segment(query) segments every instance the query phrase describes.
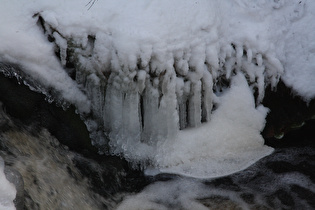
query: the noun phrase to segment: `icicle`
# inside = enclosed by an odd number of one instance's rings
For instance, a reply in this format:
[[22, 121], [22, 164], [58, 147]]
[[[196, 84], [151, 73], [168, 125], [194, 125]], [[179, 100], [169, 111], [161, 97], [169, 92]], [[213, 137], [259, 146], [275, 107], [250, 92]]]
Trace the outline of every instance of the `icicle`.
[[265, 78], [264, 74], [265, 70], [265, 66], [263, 66], [259, 67], [255, 66], [257, 68], [254, 68], [255, 72], [255, 75], [257, 79], [256, 84], [258, 89], [257, 104], [261, 103], [264, 97], [265, 91]]
[[163, 76], [163, 79], [161, 85], [162, 92], [162, 96], [160, 102], [159, 112], [161, 117], [159, 123], [162, 124], [162, 128], [167, 132], [163, 134], [166, 138], [167, 139], [171, 139], [175, 136], [179, 129], [178, 124], [179, 119], [178, 118], [178, 114], [176, 109], [177, 105], [176, 94], [176, 76], [174, 72], [170, 73], [172, 74], [167, 74]]
[[138, 92], [141, 94], [145, 88], [146, 75], [146, 71], [142, 70], [139, 70], [137, 73], [137, 82], [138, 86], [137, 89], [138, 87]]
[[85, 85], [87, 92], [88, 98], [90, 99], [92, 106], [93, 113], [100, 119], [102, 119], [103, 115], [104, 102], [105, 98], [104, 99], [105, 93], [105, 81], [103, 81], [93, 73], [94, 74], [89, 75], [86, 80], [86, 85]]
[[271, 78], [271, 84], [274, 88], [278, 82], [279, 78], [279, 75], [283, 73], [284, 71], [284, 69], [281, 63], [275, 56], [275, 55], [266, 54], [266, 60], [267, 58], [266, 66], [268, 69], [268, 74]]
[[251, 49], [247, 49], [246, 51], [247, 57], [247, 62], [250, 63], [252, 62], [252, 55], [253, 57], [252, 53], [253, 54]]
[[236, 59], [233, 57], [229, 58], [226, 60], [224, 67], [225, 66], [226, 75], [226, 79], [230, 79], [231, 74], [233, 70], [235, 67]]
[[[106, 131], [111, 132], [114, 134], [117, 134], [122, 125], [123, 102], [123, 94], [118, 88], [117, 90], [117, 86], [111, 83], [107, 85], [105, 101], [104, 114], [104, 118], [103, 116], [104, 122], [104, 126]], [[111, 75], [109, 79], [110, 83], [111, 82], [113, 81], [115, 76]]]
[[242, 67], [244, 68], [242, 68], [245, 72], [246, 74], [249, 78], [250, 82], [255, 82], [256, 77], [255, 73], [255, 69], [258, 68], [263, 68], [260, 66], [256, 66], [255, 64], [246, 62], [243, 62], [243, 66]]
[[182, 96], [177, 99], [179, 110], [179, 123], [180, 129], [184, 129], [185, 128], [188, 126], [188, 121], [187, 123], [188, 117], [188, 111], [187, 102], [189, 98], [190, 92], [191, 82], [189, 81], [185, 81], [183, 85], [183, 92]]
[[[151, 84], [150, 78], [147, 79], [143, 97], [143, 124], [144, 124], [142, 136], [142, 141], [154, 146], [158, 141], [163, 141], [174, 137], [178, 130], [178, 114], [176, 109], [177, 103], [176, 98], [175, 87], [176, 83], [175, 78], [169, 75], [165, 75], [161, 78], [161, 82], [159, 79], [155, 78]], [[160, 93], [159, 90], [163, 90]]]
[[209, 122], [211, 117], [211, 113], [213, 105], [213, 84], [213, 80], [212, 76], [207, 69], [207, 68], [205, 65], [204, 73], [202, 81], [203, 94], [202, 107], [202, 117], [203, 121], [205, 121]]
[[139, 106], [140, 98], [138, 93], [134, 91], [130, 90], [132, 91], [128, 91], [124, 94], [123, 101], [123, 110], [122, 121], [123, 119], [122, 126], [122, 130], [120, 134], [120, 136], [126, 139], [128, 138], [128, 139], [134, 143], [140, 142], [141, 130], [141, 125], [139, 115], [140, 109], [139, 111]]
[[176, 80], [176, 87], [177, 103], [177, 107], [179, 119], [179, 125], [180, 129], [184, 129], [185, 128], [187, 124], [186, 119], [186, 102], [187, 98], [185, 94], [184, 96], [184, 88], [185, 82], [184, 84], [184, 79], [180, 77], [177, 77]]
[[264, 81], [264, 77], [263, 76], [259, 76], [261, 77], [258, 77], [257, 81], [258, 91], [257, 104], [260, 104], [262, 101], [264, 97], [265, 93], [265, 89], [264, 85], [265, 85]]
[[260, 53], [256, 55], [256, 61], [258, 66], [262, 66], [263, 61], [262, 56]]
[[65, 66], [67, 61], [66, 62], [67, 56], [67, 50], [68, 46], [67, 44], [67, 40], [60, 35], [59, 33], [55, 32], [54, 31], [53, 35], [55, 39], [56, 44], [58, 45], [59, 49], [61, 63], [64, 67]]
[[147, 143], [148, 144], [153, 145], [157, 143], [156, 141], [161, 132], [160, 129], [158, 122], [158, 118], [159, 98], [159, 91], [157, 85], [159, 84], [157, 78], [154, 79], [152, 83], [151, 83], [150, 79], [153, 79], [149, 77], [146, 81], [146, 87], [144, 91], [143, 98], [143, 125], [144, 123], [141, 139], [142, 141]]
[[201, 81], [197, 81], [196, 83], [192, 83], [191, 86], [191, 95], [189, 99], [188, 116], [188, 121], [190, 126], [192, 127], [196, 127], [200, 125], [201, 123]]
[[238, 68], [241, 67], [242, 63], [243, 51], [243, 47], [241, 46], [237, 46], [236, 49], [236, 65]]

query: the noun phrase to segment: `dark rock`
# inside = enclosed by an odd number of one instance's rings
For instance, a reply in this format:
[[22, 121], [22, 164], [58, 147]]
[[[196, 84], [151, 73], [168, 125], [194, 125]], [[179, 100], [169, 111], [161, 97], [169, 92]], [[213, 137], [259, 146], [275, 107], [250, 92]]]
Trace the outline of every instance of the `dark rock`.
[[[40, 103], [44, 100], [44, 96], [38, 93], [31, 91], [27, 86], [17, 84], [20, 82], [15, 78], [10, 78], [5, 76], [4, 74], [0, 73], [0, 101], [2, 101], [8, 114], [14, 117], [22, 120], [26, 122], [35, 114]], [[4, 64], [0, 63], [0, 68]]]
[[162, 174], [158, 174], [154, 176], [147, 176], [146, 179], [146, 181], [147, 179], [149, 183], [160, 181], [168, 181], [173, 180], [180, 177], [180, 175], [165, 173], [160, 173]]
[[216, 188], [227, 189], [235, 191], [241, 191], [241, 190], [240, 186], [233, 182], [232, 178], [230, 177], [224, 177], [216, 179], [210, 181], [206, 181], [205, 184], [211, 186], [215, 187]]
[[80, 156], [76, 156], [73, 161], [77, 169], [79, 169], [83, 176], [89, 180], [89, 183], [93, 190], [104, 197], [109, 197], [115, 193], [124, 191], [127, 192], [137, 192], [141, 190], [148, 184], [143, 174], [140, 170], [135, 170], [131, 169], [126, 161], [118, 157], [114, 156], [99, 156], [98, 158], [90, 159]]
[[[63, 144], [68, 146], [72, 150], [82, 153], [89, 152], [96, 153], [97, 149], [91, 145], [91, 140], [86, 126], [78, 114], [75, 113], [75, 107], [71, 106], [65, 110], [61, 107], [57, 107], [55, 103], [48, 103], [45, 95], [31, 90], [28, 86], [23, 84], [15, 77], [8, 77], [1, 73], [0, 74], [0, 99], [7, 114], [9, 114], [16, 123], [23, 126], [28, 125], [32, 125], [36, 134], [36, 127], [43, 127], [48, 129], [50, 133], [54, 136]], [[19, 71], [18, 67], [7, 64], [0, 63], [0, 70], [4, 64], [6, 68], [10, 67], [15, 69], [15, 71]], [[0, 123], [0, 129], [2, 126], [5, 123]]]
[[283, 173], [292, 172], [296, 171], [296, 167], [292, 164], [284, 161], [271, 161], [273, 162], [268, 162], [267, 161], [266, 166], [270, 169], [275, 173], [280, 173], [278, 174]]
[[283, 137], [282, 139], [278, 139], [273, 137], [269, 138], [265, 138], [265, 140], [266, 144], [270, 146], [279, 148], [292, 147], [304, 147], [306, 146], [315, 148], [315, 120], [313, 119], [305, 121], [305, 123], [301, 128], [292, 130], [287, 132]]
[[[296, 141], [302, 138], [292, 138], [280, 139], [284, 136], [296, 130], [301, 129], [304, 124], [308, 124], [312, 128], [307, 130], [307, 134], [304, 135], [307, 136], [311, 135], [315, 137], [315, 120], [313, 119], [315, 115], [315, 98], [309, 102], [304, 101], [302, 98], [294, 94], [290, 88], [286, 87], [284, 83], [281, 81], [277, 84], [276, 90], [271, 90], [271, 87], [267, 88], [263, 102], [263, 105], [269, 108], [270, 111], [266, 119], [267, 123], [262, 133], [264, 138], [266, 139], [266, 144], [277, 147], [282, 147], [285, 145], [295, 143], [297, 146], [300, 142]], [[315, 139], [313, 138], [301, 144], [310, 144], [315, 145]]]

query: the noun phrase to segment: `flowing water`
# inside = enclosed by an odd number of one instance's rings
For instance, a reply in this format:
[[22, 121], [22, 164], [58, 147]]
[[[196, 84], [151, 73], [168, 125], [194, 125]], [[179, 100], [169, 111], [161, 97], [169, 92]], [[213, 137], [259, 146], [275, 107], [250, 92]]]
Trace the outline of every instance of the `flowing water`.
[[75, 167], [72, 160], [75, 155], [60, 145], [56, 139], [49, 135], [47, 131], [43, 130], [34, 136], [25, 131], [11, 131], [7, 132], [1, 136], [2, 145], [10, 148], [8, 152], [1, 152], [1, 156], [4, 157], [6, 164], [15, 169], [22, 175], [24, 181], [25, 195], [25, 206], [29, 209], [102, 209], [104, 203], [110, 208], [110, 201], [106, 200], [89, 189], [88, 182], [79, 172]]
[[[26, 209], [167, 209], [315, 209], [315, 150], [311, 147], [296, 147], [278, 148], [270, 155], [262, 159], [247, 169], [228, 176], [210, 179], [199, 179], [186, 177], [174, 174], [162, 174], [144, 177], [138, 175], [138, 182], [135, 176], [126, 183], [121, 177], [126, 177], [126, 172], [119, 167], [119, 161], [113, 163], [113, 168], [106, 168], [112, 171], [116, 164], [116, 177], [111, 177], [109, 172], [103, 178], [108, 179], [111, 184], [118, 187], [108, 187], [101, 192], [94, 187], [103, 183], [91, 182], [92, 178], [82, 171], [77, 163], [81, 161], [81, 166], [89, 168], [90, 173], [103, 170], [104, 167], [91, 159], [85, 158], [81, 155], [71, 151], [65, 146], [60, 144], [46, 129], [35, 131], [30, 128], [17, 128], [11, 122], [11, 127], [1, 134], [1, 148], [0, 155], [4, 158], [6, 166], [15, 169], [22, 175], [24, 182], [24, 204]], [[132, 184], [139, 186], [126, 190], [117, 186]], [[89, 163], [84, 166], [84, 162]]]

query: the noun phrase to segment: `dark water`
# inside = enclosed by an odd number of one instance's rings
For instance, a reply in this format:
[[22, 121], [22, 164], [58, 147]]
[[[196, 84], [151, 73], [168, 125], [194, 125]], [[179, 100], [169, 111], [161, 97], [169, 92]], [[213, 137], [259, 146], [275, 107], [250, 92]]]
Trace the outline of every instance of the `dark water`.
[[292, 148], [278, 149], [271, 155], [263, 159], [252, 166], [245, 170], [229, 176], [210, 180], [199, 180], [180, 177], [175, 177], [169, 180], [155, 182], [148, 186], [140, 193], [130, 197], [122, 203], [121, 209], [128, 209], [128, 206], [134, 206], [134, 208], [146, 206], [144, 209], [154, 206], [154, 209], [315, 209], [315, 149], [303, 147], [301, 148]]

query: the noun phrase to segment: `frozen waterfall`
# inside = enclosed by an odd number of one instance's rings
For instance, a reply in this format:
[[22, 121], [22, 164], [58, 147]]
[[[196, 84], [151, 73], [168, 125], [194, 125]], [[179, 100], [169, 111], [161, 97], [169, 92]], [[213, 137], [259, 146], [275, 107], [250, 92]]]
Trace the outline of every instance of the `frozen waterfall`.
[[[72, 73], [74, 79], [85, 93], [91, 104], [91, 117], [87, 117], [86, 123], [94, 137], [94, 144], [100, 146], [109, 144], [109, 153], [123, 156], [136, 165], [140, 163], [145, 168], [149, 168], [146, 173], [168, 172], [197, 177], [212, 177], [225, 175], [245, 168], [262, 157], [271, 153], [272, 149], [264, 145], [260, 132], [264, 128], [265, 118], [268, 110], [260, 105], [267, 85], [275, 86], [283, 72], [283, 68], [279, 60], [272, 53], [265, 53], [245, 45], [232, 43], [209, 45], [164, 52], [160, 54], [152, 52], [148, 47], [149, 55], [140, 54], [135, 56], [126, 52], [118, 52], [110, 40], [110, 35], [103, 34], [89, 35], [85, 38], [77, 37], [68, 38], [62, 35], [46, 22], [42, 22], [46, 35], [54, 37], [55, 48], [64, 67], [75, 65]], [[39, 17], [43, 21], [46, 17]]]
[[[76, 105], [90, 132], [93, 143], [101, 152], [122, 156], [135, 165], [139, 165], [145, 169], [148, 174], [163, 172], [176, 173], [196, 177], [216, 177], [239, 171], [272, 152], [272, 148], [265, 146], [260, 133], [264, 126], [268, 109], [261, 105], [266, 86], [275, 87], [281, 76], [294, 88], [299, 87], [295, 82], [294, 71], [287, 64], [286, 55], [296, 55], [293, 47], [287, 47], [295, 31], [291, 26], [306, 17], [305, 0], [297, 3], [278, 1], [256, 3], [240, 0], [231, 2], [227, 1], [131, 1], [121, 0], [119, 4], [109, 0], [99, 1], [90, 10], [73, 0], [64, 2], [62, 7], [56, 3], [25, 3], [20, 17], [32, 17], [25, 22], [12, 14], [21, 3], [15, 0], [10, 4], [6, 2], [0, 10], [1, 14], [11, 18], [14, 24], [3, 23], [0, 28], [4, 40], [15, 40], [10, 44], [0, 42], [0, 61], [19, 64], [27, 78], [45, 93], [53, 93], [59, 100]], [[305, 94], [305, 98], [313, 97], [312, 85], [311, 88], [302, 88], [300, 92]], [[302, 68], [302, 79], [311, 71], [312, 63]], [[66, 11], [70, 8], [74, 11], [69, 15]], [[300, 47], [309, 51], [313, 49]], [[15, 33], [20, 30], [26, 33]]]

